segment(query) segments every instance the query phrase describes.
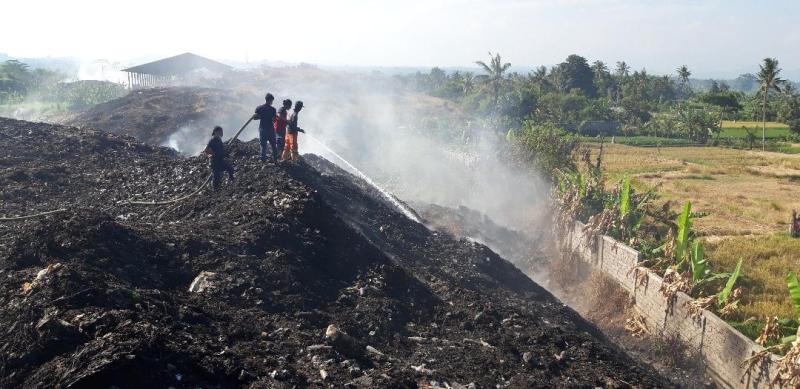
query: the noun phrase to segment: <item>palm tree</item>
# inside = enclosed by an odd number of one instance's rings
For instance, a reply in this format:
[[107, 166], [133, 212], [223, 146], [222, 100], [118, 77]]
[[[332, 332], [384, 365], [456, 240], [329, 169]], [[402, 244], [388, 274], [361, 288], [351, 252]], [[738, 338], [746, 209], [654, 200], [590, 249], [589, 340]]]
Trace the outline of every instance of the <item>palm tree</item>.
[[511, 64], [502, 62], [501, 57], [499, 53], [493, 56], [491, 52], [489, 52], [490, 61], [489, 65], [482, 61], [476, 61], [476, 64], [480, 66], [487, 74], [482, 76], [484, 83], [490, 87], [493, 95], [493, 106], [496, 112], [498, 103], [499, 95], [501, 86], [505, 83], [504, 73], [510, 68]]
[[630, 67], [625, 61], [619, 61], [616, 63], [616, 67], [615, 72], [618, 77], [627, 77], [631, 68]]
[[681, 65], [677, 70], [678, 77], [682, 85], [686, 85], [687, 84], [692, 73], [690, 71], [686, 65]]
[[762, 95], [762, 152], [765, 148], [766, 112], [769, 92], [773, 90], [780, 92], [780, 86], [786, 81], [779, 77], [781, 70], [778, 66], [779, 64], [777, 59], [771, 58], [765, 58], [760, 66], [760, 71], [758, 72], [757, 77], [760, 83], [760, 89], [759, 91]]
[[475, 81], [475, 77], [473, 73], [468, 72], [461, 75], [460, 80], [460, 86], [461, 84], [463, 94], [466, 95], [471, 92]]
[[792, 98], [796, 97], [797, 93], [797, 88], [791, 83], [786, 83], [783, 87], [782, 89], [782, 93], [784, 97], [788, 98]]
[[608, 67], [603, 61], [597, 60], [595, 61], [594, 61], [591, 67], [596, 77], [598, 77], [607, 73], [608, 73]]

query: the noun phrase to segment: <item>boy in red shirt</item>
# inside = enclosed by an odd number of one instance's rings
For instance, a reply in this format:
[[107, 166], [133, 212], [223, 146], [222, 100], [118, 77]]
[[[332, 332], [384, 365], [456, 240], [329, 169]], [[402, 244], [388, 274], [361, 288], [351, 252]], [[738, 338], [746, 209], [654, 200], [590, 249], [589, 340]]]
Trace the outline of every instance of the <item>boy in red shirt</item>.
[[284, 99], [283, 103], [281, 108], [279, 108], [278, 112], [273, 121], [273, 125], [276, 135], [277, 139], [277, 143], [278, 155], [281, 155], [281, 161], [283, 161], [283, 154], [285, 143], [286, 128], [288, 120], [288, 115], [290, 108], [291, 110], [292, 102], [290, 99]]

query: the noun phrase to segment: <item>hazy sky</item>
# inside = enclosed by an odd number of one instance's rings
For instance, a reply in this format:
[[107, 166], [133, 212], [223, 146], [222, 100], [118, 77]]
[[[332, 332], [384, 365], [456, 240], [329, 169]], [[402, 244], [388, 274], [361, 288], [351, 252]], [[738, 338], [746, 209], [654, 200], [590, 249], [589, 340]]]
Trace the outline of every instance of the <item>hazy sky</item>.
[[559, 63], [572, 52], [611, 63], [623, 59], [637, 69], [644, 67], [655, 73], [673, 72], [678, 65], [687, 64], [697, 76], [734, 76], [742, 71], [753, 71], [764, 56], [776, 56], [788, 73], [800, 68], [800, 0], [695, 0], [658, 1], [654, 0], [416, 0], [394, 1], [338, 0], [256, 1], [228, 0], [211, 2], [156, 0], [120, 1], [110, 0], [36, 1], [10, 0], [3, 5], [4, 17], [0, 27], [0, 52], [22, 57], [44, 56], [126, 60], [167, 56], [189, 51], [217, 59], [307, 62], [328, 65], [404, 66], [471, 66], [475, 60], [485, 58], [488, 50], [497, 51], [515, 65], [528, 66]]

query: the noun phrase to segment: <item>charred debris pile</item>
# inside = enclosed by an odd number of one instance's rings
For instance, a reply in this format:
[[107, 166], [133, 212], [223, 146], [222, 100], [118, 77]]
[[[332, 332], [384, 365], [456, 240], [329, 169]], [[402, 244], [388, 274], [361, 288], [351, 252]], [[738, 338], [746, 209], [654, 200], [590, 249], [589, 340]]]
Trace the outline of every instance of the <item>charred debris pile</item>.
[[124, 96], [96, 106], [69, 120], [67, 124], [80, 127], [99, 128], [113, 133], [130, 135], [150, 144], [159, 145], [165, 142], [176, 131], [183, 127], [202, 128], [211, 128], [218, 123], [234, 123], [238, 124], [252, 112], [252, 106], [243, 102], [254, 103], [263, 102], [263, 96], [223, 89], [200, 87], [161, 87], [136, 90]]
[[594, 328], [503, 259], [482, 245], [432, 231], [405, 218], [365, 183], [319, 157], [309, 156], [300, 165], [291, 167], [260, 163], [255, 142], [232, 144], [231, 153], [239, 175], [237, 185], [164, 206], [132, 205], [127, 200], [165, 200], [194, 190], [208, 175], [203, 157], [184, 158], [167, 149], [147, 146], [129, 137], [69, 127], [0, 119], [0, 138], [5, 149], [0, 159], [0, 199], [5, 217], [58, 209], [66, 211], [39, 218], [0, 223], [0, 387], [140, 387], [155, 384], [174, 387], [293, 387], [324, 386], [379, 387], [592, 387], [667, 386], [671, 385], [615, 349]]

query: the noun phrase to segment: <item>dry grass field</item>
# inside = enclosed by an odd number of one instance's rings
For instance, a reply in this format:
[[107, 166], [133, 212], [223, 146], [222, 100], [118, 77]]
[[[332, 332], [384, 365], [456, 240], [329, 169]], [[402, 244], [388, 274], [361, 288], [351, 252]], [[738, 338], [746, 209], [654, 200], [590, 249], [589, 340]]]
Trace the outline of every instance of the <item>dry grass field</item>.
[[[744, 258], [742, 285], [749, 290], [737, 320], [768, 315], [777, 315], [783, 318], [795, 318], [784, 280], [788, 271], [800, 271], [800, 239], [789, 238], [788, 233], [792, 209], [800, 209], [800, 156], [775, 153], [708, 147], [647, 148], [605, 144], [603, 165], [610, 185], [618, 182], [623, 175], [629, 174], [635, 187], [642, 189], [658, 186], [661, 196], [658, 202], [674, 201], [677, 208], [687, 200], [692, 202], [694, 211], [706, 212], [707, 216], [695, 220], [695, 230], [706, 242], [706, 252], [716, 272], [730, 271], [739, 257]], [[592, 144], [593, 153], [597, 153], [598, 145]]]
[[[791, 209], [800, 209], [800, 155], [796, 155], [709, 147], [645, 148], [605, 144], [603, 163], [610, 184], [616, 182], [625, 174], [629, 174], [635, 186], [641, 189], [658, 186], [662, 201], [674, 201], [680, 203], [691, 201], [695, 210], [708, 212], [708, 216], [696, 220], [695, 226], [700, 235], [716, 237], [772, 234], [788, 231]], [[599, 150], [597, 145], [590, 145], [595, 153]]]

